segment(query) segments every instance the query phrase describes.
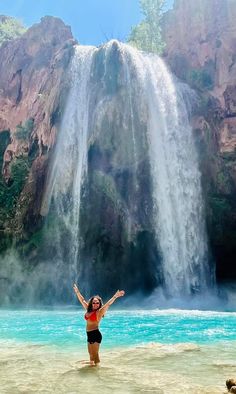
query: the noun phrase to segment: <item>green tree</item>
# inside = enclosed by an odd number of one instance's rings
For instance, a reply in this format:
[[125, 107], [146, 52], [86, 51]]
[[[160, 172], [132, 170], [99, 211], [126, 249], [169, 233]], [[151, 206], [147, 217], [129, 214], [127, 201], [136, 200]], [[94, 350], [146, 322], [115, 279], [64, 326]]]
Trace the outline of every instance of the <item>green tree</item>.
[[128, 38], [128, 43], [133, 46], [137, 47], [138, 49], [150, 52], [161, 54], [164, 48], [164, 43], [162, 38], [161, 29], [161, 21], [163, 13], [163, 7], [166, 0], [140, 0], [140, 5], [144, 18], [142, 22], [136, 26], [132, 28], [130, 35]]
[[22, 24], [21, 22], [14, 18], [6, 16], [0, 15], [0, 45], [4, 42], [18, 37], [22, 35], [26, 30], [26, 29]]

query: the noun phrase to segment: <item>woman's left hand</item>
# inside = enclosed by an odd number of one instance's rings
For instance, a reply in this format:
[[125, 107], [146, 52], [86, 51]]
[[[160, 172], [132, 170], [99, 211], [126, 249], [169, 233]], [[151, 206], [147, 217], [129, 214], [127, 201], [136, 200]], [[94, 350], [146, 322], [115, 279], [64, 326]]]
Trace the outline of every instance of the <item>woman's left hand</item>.
[[117, 293], [116, 291], [115, 296], [116, 298], [124, 296], [125, 292], [124, 290], [117, 290]]
[[73, 287], [74, 290], [76, 294], [77, 294], [77, 293], [79, 290], [76, 284], [74, 284]]

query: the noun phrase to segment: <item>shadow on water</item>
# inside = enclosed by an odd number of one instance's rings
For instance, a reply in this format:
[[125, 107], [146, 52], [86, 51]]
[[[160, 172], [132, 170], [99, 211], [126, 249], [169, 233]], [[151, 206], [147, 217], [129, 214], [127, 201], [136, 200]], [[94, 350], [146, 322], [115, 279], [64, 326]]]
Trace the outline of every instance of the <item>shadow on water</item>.
[[97, 373], [96, 369], [98, 368], [96, 367], [92, 367], [89, 365], [85, 365], [81, 367], [73, 367], [73, 369], [68, 370], [60, 375], [62, 376], [60, 377], [68, 377], [68, 375], [77, 375], [78, 373], [81, 374], [86, 375], [95, 374]]
[[82, 361], [84, 360], [77, 362], [75, 368], [76, 371], [81, 374], [96, 374], [96, 375], [104, 372], [108, 372], [112, 371], [112, 368], [100, 365], [94, 366], [90, 366], [89, 362], [87, 361]]

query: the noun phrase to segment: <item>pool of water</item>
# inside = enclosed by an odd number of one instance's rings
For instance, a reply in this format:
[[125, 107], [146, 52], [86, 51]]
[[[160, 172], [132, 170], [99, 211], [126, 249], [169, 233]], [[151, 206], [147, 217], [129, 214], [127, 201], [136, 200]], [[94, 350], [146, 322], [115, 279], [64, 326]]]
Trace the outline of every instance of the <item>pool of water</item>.
[[101, 324], [103, 339], [100, 351], [101, 366], [93, 368], [85, 364], [88, 359], [86, 342], [84, 313], [81, 309], [27, 310], [2, 310], [0, 312], [0, 372], [1, 392], [10, 394], [21, 393], [90, 393], [96, 388], [96, 394], [156, 393], [161, 394], [177, 393], [206, 394], [221, 394], [226, 392], [225, 380], [236, 376], [236, 313], [203, 311], [165, 310], [109, 310]]
[[[104, 338], [103, 345], [109, 348], [119, 346], [136, 345], [142, 343], [158, 342], [164, 344], [187, 343], [208, 344], [225, 341], [232, 341], [236, 340], [236, 313], [204, 311], [162, 310], [127, 310], [125, 311], [109, 311], [105, 317], [101, 320], [101, 330]], [[84, 312], [79, 309], [67, 310], [0, 310], [0, 339], [12, 339], [16, 341], [24, 341], [43, 344], [52, 344], [62, 346], [71, 346], [83, 344], [85, 339], [85, 327]]]

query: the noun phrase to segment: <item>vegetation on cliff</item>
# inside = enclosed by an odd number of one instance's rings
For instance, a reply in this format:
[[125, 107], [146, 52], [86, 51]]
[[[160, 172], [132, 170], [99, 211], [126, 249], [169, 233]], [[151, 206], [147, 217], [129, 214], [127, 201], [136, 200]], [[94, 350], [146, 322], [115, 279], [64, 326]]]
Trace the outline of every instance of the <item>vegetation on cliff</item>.
[[[22, 190], [27, 178], [29, 171], [29, 166], [28, 157], [20, 156], [22, 157], [15, 158], [11, 165], [11, 178], [8, 184], [0, 176], [0, 197], [1, 213], [6, 215], [8, 217], [12, 215], [15, 207], [16, 207], [17, 200]], [[1, 216], [0, 219], [1, 221]]]
[[[9, 236], [13, 229], [9, 231], [8, 227], [11, 220], [16, 215], [17, 204], [22, 191], [27, 181], [32, 161], [28, 154], [29, 153], [23, 153], [13, 159], [10, 165], [10, 177], [7, 183], [1, 172], [0, 175], [0, 232], [1, 230], [0, 252], [5, 250], [8, 246], [10, 237]], [[17, 126], [16, 137], [21, 140], [27, 140], [32, 129], [34, 123], [33, 119], [29, 119], [22, 125]], [[3, 159], [5, 150], [10, 141], [10, 130], [4, 130], [0, 132], [0, 165], [2, 169]]]
[[161, 23], [163, 12], [163, 7], [166, 0], [140, 0], [140, 5], [144, 18], [137, 26], [133, 27], [129, 37], [128, 38], [128, 43], [136, 47], [141, 50], [154, 53], [161, 54], [163, 51], [165, 45], [164, 44], [161, 32]]
[[23, 126], [22, 124], [18, 125], [17, 124], [16, 130], [16, 134], [15, 134], [17, 139], [20, 140], [28, 140], [29, 137], [33, 129], [34, 124], [34, 120], [31, 118], [27, 120], [26, 121]]
[[14, 18], [1, 15], [0, 18], [0, 45], [4, 42], [9, 40], [14, 39], [20, 36], [27, 30], [23, 25], [21, 22]]
[[208, 91], [206, 90], [211, 90], [214, 86], [214, 81], [212, 76], [208, 71], [203, 68], [201, 69], [190, 69], [186, 74], [186, 82], [193, 88], [201, 92]]
[[[11, 182], [8, 184], [6, 184], [1, 175], [0, 178], [0, 230], [1, 234], [0, 243], [0, 252], [4, 251], [9, 247], [10, 243], [11, 236], [9, 233], [9, 228], [7, 231], [7, 224], [14, 216], [19, 196], [26, 182], [29, 171], [29, 166], [27, 157], [21, 157], [14, 160], [11, 166]], [[11, 231], [15, 229], [11, 229]]]

